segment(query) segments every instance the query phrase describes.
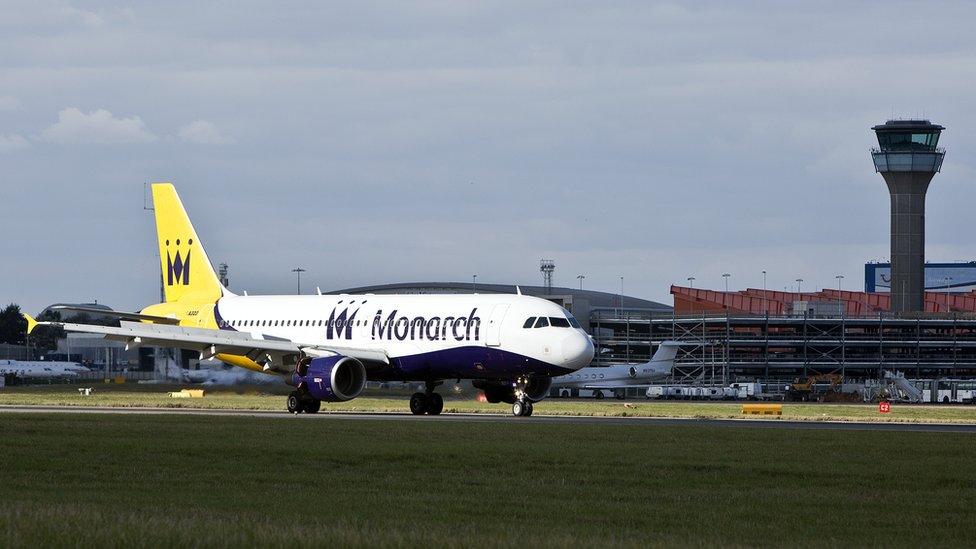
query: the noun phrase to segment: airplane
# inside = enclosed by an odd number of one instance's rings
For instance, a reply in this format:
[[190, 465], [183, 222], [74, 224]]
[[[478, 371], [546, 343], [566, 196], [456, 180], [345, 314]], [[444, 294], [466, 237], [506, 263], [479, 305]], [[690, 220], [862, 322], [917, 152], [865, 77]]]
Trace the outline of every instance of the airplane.
[[0, 376], [11, 375], [24, 379], [76, 378], [80, 373], [90, 372], [91, 370], [77, 363], [72, 362], [0, 360]]
[[409, 409], [414, 415], [442, 413], [444, 399], [434, 390], [446, 380], [469, 379], [484, 392], [489, 403], [511, 403], [513, 416], [532, 416], [533, 405], [547, 396], [553, 377], [568, 374], [591, 363], [594, 352], [593, 342], [570, 312], [550, 301], [520, 294], [382, 295], [310, 295], [238, 296], [223, 287], [173, 185], [159, 182], [151, 185], [165, 302], [148, 306], [137, 313], [117, 312], [118, 328], [65, 322], [38, 322], [26, 314], [29, 332], [39, 325], [54, 325], [70, 332], [91, 333], [126, 342], [128, 348], [140, 345], [198, 350], [201, 360], [212, 358], [253, 371], [280, 376], [295, 389], [287, 397], [286, 408], [291, 413], [318, 413], [322, 401], [347, 401], [361, 395], [367, 380], [425, 382], [425, 391], [412, 394]]
[[676, 356], [681, 343], [673, 341], [665, 341], [660, 344], [657, 350], [648, 362], [641, 364], [627, 364], [604, 367], [584, 367], [570, 374], [553, 378], [553, 385], [560, 388], [573, 388], [595, 390], [596, 398], [602, 398], [603, 394], [602, 389], [612, 389], [632, 385], [646, 384], [664, 379], [671, 374]]

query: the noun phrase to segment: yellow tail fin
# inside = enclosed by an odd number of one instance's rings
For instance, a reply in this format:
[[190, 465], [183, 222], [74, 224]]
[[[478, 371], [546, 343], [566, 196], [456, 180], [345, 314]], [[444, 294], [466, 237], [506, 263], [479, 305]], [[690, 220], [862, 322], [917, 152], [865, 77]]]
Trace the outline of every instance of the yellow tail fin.
[[188, 298], [197, 301], [216, 302], [223, 294], [223, 289], [198, 236], [173, 185], [168, 183], [153, 183], [152, 190], [165, 301], [169, 303], [183, 300]]
[[27, 324], [27, 334], [30, 335], [34, 330], [37, 327], [38, 323], [33, 317], [26, 313], [22, 313], [22, 317], [26, 320]]

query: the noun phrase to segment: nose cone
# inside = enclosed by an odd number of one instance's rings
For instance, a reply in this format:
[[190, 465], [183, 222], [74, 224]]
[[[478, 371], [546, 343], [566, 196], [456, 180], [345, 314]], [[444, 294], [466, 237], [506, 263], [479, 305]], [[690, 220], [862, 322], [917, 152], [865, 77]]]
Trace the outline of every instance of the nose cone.
[[565, 367], [575, 370], [586, 366], [592, 361], [594, 354], [594, 347], [590, 338], [581, 331], [574, 331], [574, 333], [564, 338], [561, 344], [562, 354]]

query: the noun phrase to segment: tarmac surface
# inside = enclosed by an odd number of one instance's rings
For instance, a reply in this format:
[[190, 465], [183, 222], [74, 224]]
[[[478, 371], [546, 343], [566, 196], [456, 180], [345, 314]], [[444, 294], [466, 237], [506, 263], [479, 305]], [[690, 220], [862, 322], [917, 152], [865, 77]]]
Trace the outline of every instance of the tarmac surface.
[[648, 426], [697, 426], [745, 428], [825, 430], [976, 433], [976, 424], [926, 423], [894, 423], [831, 421], [792, 421], [776, 419], [710, 419], [580, 416], [556, 416], [538, 415], [527, 418], [517, 418], [507, 414], [471, 414], [453, 413], [434, 416], [416, 416], [406, 413], [371, 413], [367, 412], [347, 413], [290, 414], [283, 411], [222, 410], [166, 408], [134, 408], [104, 407], [0, 405], [0, 413], [64, 413], [87, 414], [168, 415], [212, 416], [221, 417], [243, 417], [308, 421], [322, 420], [327, 421], [357, 420], [362, 421], [425, 421], [546, 423]]

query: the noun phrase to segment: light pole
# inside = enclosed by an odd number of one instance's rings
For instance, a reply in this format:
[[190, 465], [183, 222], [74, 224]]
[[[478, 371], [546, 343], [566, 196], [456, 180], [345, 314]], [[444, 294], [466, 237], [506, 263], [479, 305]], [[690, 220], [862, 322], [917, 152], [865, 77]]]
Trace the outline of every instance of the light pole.
[[729, 289], [728, 287], [729, 279], [731, 275], [730, 273], [723, 273], [722, 276], [725, 280], [725, 292], [728, 293]]
[[307, 270], [301, 267], [297, 267], [290, 272], [297, 273], [297, 285], [298, 295], [301, 295], [301, 274]]
[[946, 309], [948, 313], [950, 310], [949, 301], [949, 297], [950, 283], [952, 280], [952, 276], [944, 276], [945, 288], [945, 293]]
[[579, 288], [581, 292], [583, 289], [583, 280], [585, 279], [585, 275], [581, 274], [580, 273], [577, 277], [579, 281]]
[[767, 271], [763, 269], [762, 273], [763, 277], [763, 302], [764, 314], [768, 314], [767, 288]]
[[473, 274], [472, 277], [472, 292], [474, 293], [476, 292], [476, 288], [477, 274]]
[[620, 275], [620, 297], [619, 301], [620, 305], [620, 308], [623, 308], [623, 304], [624, 282], [624, 277]]
[[842, 293], [842, 280], [845, 278], [844, 275], [836, 275], [838, 291], [838, 299], [839, 303], [843, 304], [842, 307], [842, 314], [846, 314], [846, 300], [844, 300]]
[[694, 276], [690, 276], [686, 279], [689, 283], [689, 286], [692, 290], [694, 287], [693, 285], [695, 278]]
[[801, 285], [803, 281], [803, 279], [802, 278], [798, 278], [794, 281], [797, 283], [797, 294], [800, 294], [801, 292]]

